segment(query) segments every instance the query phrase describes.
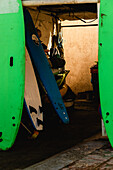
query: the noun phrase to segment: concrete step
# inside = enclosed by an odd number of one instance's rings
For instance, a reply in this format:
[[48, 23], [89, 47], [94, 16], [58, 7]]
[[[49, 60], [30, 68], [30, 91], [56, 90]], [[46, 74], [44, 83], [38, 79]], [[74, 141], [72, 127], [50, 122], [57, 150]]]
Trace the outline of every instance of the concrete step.
[[75, 109], [86, 110], [97, 110], [98, 106], [97, 103], [93, 102], [95, 101], [84, 99], [78, 99], [74, 101], [74, 107]]
[[101, 134], [99, 134], [95, 136], [94, 137], [84, 141], [80, 144], [65, 151], [51, 157], [43, 161], [26, 168], [24, 169], [27, 170], [70, 170], [83, 169], [87, 170], [95, 168], [103, 168], [103, 166], [108, 166], [112, 167], [113, 170], [113, 151], [109, 143], [108, 139], [104, 138], [101, 137]]

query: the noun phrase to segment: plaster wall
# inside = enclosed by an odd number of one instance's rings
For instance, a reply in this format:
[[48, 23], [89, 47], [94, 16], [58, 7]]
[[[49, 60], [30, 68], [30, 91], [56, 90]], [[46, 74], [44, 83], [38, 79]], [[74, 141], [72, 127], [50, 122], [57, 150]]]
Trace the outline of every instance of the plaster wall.
[[[75, 93], [76, 95], [78, 92], [82, 92], [92, 90], [91, 78], [90, 67], [96, 63], [94, 62], [98, 60], [98, 26], [92, 26], [90, 27], [67, 27], [63, 28], [64, 49], [64, 53], [66, 62], [66, 64], [65, 68], [70, 70], [70, 72], [66, 80], [67, 83]], [[83, 25], [83, 22], [79, 21], [65, 21], [61, 24], [64, 25], [76, 25], [78, 24]], [[98, 23], [98, 20], [97, 20], [92, 24]]]
[[34, 9], [35, 10], [29, 10], [30, 13], [32, 17], [33, 21], [35, 25], [35, 27], [37, 27], [41, 32], [41, 38], [40, 38], [43, 43], [48, 46], [50, 35], [52, 31], [53, 27], [53, 23], [52, 18], [51, 16], [47, 15], [43, 12], [39, 12]]

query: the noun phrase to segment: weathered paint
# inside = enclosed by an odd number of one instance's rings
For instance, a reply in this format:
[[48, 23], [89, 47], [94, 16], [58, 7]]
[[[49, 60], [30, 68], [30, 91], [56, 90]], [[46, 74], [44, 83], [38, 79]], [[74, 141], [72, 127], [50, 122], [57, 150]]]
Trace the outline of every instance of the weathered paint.
[[0, 3], [0, 14], [11, 13], [17, 13], [19, 9], [19, 5], [18, 0], [1, 0]]
[[101, 14], [101, 28], [103, 25], [103, 17], [107, 15], [102, 13]]
[[34, 6], [45, 5], [49, 5], [64, 4], [75, 4], [90, 3], [98, 3], [101, 1], [99, 0], [23, 0], [22, 2], [24, 6]]

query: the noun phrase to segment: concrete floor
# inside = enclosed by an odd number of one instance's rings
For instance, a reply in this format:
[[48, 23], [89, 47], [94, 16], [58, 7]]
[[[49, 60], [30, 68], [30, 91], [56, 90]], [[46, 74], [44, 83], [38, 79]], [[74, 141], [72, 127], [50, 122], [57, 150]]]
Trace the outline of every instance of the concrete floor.
[[[40, 132], [40, 134], [36, 140], [33, 140], [29, 139], [29, 135], [28, 134], [22, 126], [20, 126], [20, 129], [16, 140], [14, 145], [10, 150], [6, 151], [0, 151], [0, 169], [2, 170], [23, 169], [33, 165], [41, 162], [52, 157], [52, 156], [64, 151], [72, 147], [76, 148], [76, 145], [78, 149], [71, 149], [72, 151], [73, 156], [71, 156], [70, 157], [69, 161], [66, 160], [66, 164], [63, 166], [59, 167], [60, 165], [59, 161], [56, 162], [58, 168], [53, 167], [54, 170], [56, 170], [59, 168], [63, 168], [67, 168], [68, 169], [76, 165], [76, 161], [82, 160], [81, 159], [85, 156], [83, 152], [81, 157], [78, 146], [83, 140], [88, 138], [101, 131], [101, 125], [100, 116], [98, 113], [97, 108], [94, 102], [90, 101], [82, 102], [80, 107], [80, 101], [78, 102], [79, 108], [75, 103], [74, 107], [71, 107], [67, 109], [69, 115], [70, 121], [69, 125], [65, 125], [61, 122], [51, 106], [52, 105], [48, 106], [50, 105], [45, 106], [46, 113], [44, 115], [44, 128], [43, 132]], [[100, 140], [96, 145], [96, 149], [101, 148], [104, 144], [104, 140], [100, 145]], [[91, 153], [92, 149], [94, 152], [93, 145], [95, 143], [92, 143], [91, 150], [90, 152], [88, 152], [89, 145], [85, 150], [88, 153]], [[58, 156], [61, 160], [65, 160], [62, 156], [61, 158]], [[49, 166], [48, 165], [48, 170], [51, 170]], [[82, 145], [80, 145], [83, 149], [84, 144], [83, 143], [83, 147]], [[45, 169], [47, 170], [47, 166]], [[73, 158], [72, 160], [71, 157]]]
[[24, 169], [27, 170], [79, 170], [83, 169], [88, 170], [99, 170], [99, 169], [103, 170], [107, 169], [112, 170], [113, 168], [113, 150], [111, 147], [107, 138], [102, 138], [101, 133], [100, 133], [97, 135], [93, 136], [93, 138], [88, 138], [90, 139], [85, 140], [81, 143], [80, 143], [73, 147], [65, 151], [55, 155], [43, 161], [26, 168]]

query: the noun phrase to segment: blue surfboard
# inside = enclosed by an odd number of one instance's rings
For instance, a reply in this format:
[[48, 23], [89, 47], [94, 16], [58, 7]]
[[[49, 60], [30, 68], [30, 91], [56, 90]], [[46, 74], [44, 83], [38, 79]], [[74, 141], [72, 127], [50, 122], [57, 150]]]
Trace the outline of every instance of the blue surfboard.
[[[53, 74], [49, 63], [47, 59], [42, 46], [33, 22], [30, 14], [26, 8], [24, 10], [25, 29], [25, 33], [26, 43], [27, 49], [30, 55], [33, 66], [34, 66], [38, 73], [41, 81], [43, 85], [44, 86], [48, 96], [53, 106], [56, 111], [56, 112], [64, 123], [69, 123], [69, 118], [64, 104], [58, 87], [55, 79]], [[37, 45], [34, 40], [33, 42], [33, 37], [37, 38]]]

